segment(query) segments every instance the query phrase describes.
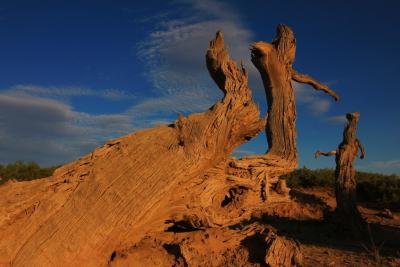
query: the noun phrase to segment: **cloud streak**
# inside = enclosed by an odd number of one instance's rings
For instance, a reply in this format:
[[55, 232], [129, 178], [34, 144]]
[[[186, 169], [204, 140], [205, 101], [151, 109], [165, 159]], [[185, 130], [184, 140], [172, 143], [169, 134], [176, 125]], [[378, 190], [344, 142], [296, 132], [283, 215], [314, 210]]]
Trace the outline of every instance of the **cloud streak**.
[[364, 171], [368, 171], [382, 173], [391, 174], [395, 174], [399, 175], [400, 173], [400, 159], [391, 159], [387, 160], [383, 160], [383, 161], [376, 160], [368, 162], [358, 162], [357, 167]]
[[116, 101], [126, 99], [133, 99], [134, 97], [132, 94], [126, 91], [114, 89], [96, 90], [88, 88], [76, 87], [48, 87], [32, 85], [16, 85], [4, 91], [4, 93], [11, 95], [19, 95], [32, 96], [54, 98], [76, 97], [85, 96], [98, 97], [110, 100]]
[[370, 163], [371, 167], [379, 169], [388, 170], [397, 170], [397, 172], [400, 171], [400, 159], [394, 159], [396, 160], [378, 161], [374, 161]]
[[347, 120], [345, 115], [337, 115], [339, 116], [335, 116], [327, 117], [325, 120], [330, 123], [335, 124], [344, 124], [348, 121]]
[[296, 97], [296, 101], [300, 104], [305, 106], [309, 112], [316, 115], [320, 115], [327, 112], [329, 109], [331, 105], [331, 101], [324, 98], [324, 95], [319, 95], [322, 93], [318, 91], [317, 91], [310, 87], [296, 82], [293, 82], [293, 86], [295, 90]]
[[133, 128], [130, 117], [125, 114], [115, 114], [95, 115], [74, 111], [72, 106], [58, 100], [25, 94], [13, 94], [9, 91], [0, 93], [0, 162], [11, 162], [17, 160], [34, 160], [45, 165], [59, 164], [81, 156], [101, 144], [106, 140], [130, 132]]
[[[144, 62], [148, 79], [153, 86], [155, 91], [160, 97], [171, 96], [177, 96], [176, 102], [179, 106], [180, 96], [183, 92], [192, 95], [198, 93], [198, 99], [208, 96], [205, 100], [211, 106], [221, 94], [209, 76], [205, 64], [205, 55], [209, 41], [213, 38], [216, 31], [220, 30], [224, 31], [226, 43], [229, 47], [230, 56], [237, 60], [243, 59], [252, 74], [256, 74], [255, 68], [250, 63], [249, 45], [253, 36], [253, 32], [243, 26], [240, 15], [227, 4], [215, 1], [179, 1], [177, 5], [180, 14], [186, 15], [176, 20], [176, 14], [170, 14], [169, 19], [164, 16], [162, 20], [156, 22], [156, 30], [149, 33], [149, 38], [138, 44], [138, 57]], [[192, 111], [200, 111], [194, 106]]]
[[[93, 114], [75, 111], [69, 98], [77, 96], [98, 97], [105, 93], [83, 88], [72, 90], [60, 87], [24, 86], [18, 85], [0, 92], [0, 163], [5, 163], [17, 160], [34, 160], [41, 164], [46, 165], [60, 164], [79, 157], [89, 152], [109, 139], [115, 138], [141, 128], [170, 123], [176, 118], [177, 113], [189, 114], [194, 110], [206, 110], [212, 101], [205, 91], [200, 90], [196, 92], [190, 90], [174, 94], [168, 94], [155, 98], [141, 99], [125, 111], [117, 114]], [[117, 101], [128, 93], [116, 90], [118, 97], [104, 97], [110, 101]]]
[[[177, 106], [185, 106], [184, 99], [178, 95], [185, 93], [192, 95], [198, 94], [197, 100], [212, 105], [221, 95], [209, 76], [205, 64], [206, 45], [214, 37], [214, 33], [218, 30], [223, 30], [226, 44], [229, 50], [230, 56], [237, 61], [243, 61], [249, 73], [249, 85], [257, 95], [264, 95], [262, 82], [258, 72], [250, 60], [249, 46], [254, 38], [254, 33], [245, 26], [243, 17], [227, 3], [209, 0], [205, 1], [195, 0], [197, 1], [178, 1], [176, 5], [177, 12], [185, 16], [177, 16], [172, 12], [168, 14], [164, 13], [162, 17], [156, 17], [150, 21], [157, 25], [155, 30], [149, 33], [149, 37], [144, 41], [138, 44], [138, 56], [144, 63], [146, 70], [146, 76], [163, 103], [172, 99]], [[326, 113], [331, 105], [330, 99], [325, 99], [321, 93], [298, 83], [294, 83], [298, 104], [305, 106], [309, 112], [318, 115]], [[204, 105], [193, 105], [190, 111], [195, 112], [200, 110]], [[153, 104], [159, 100], [153, 100]], [[261, 103], [265, 103], [263, 98]]]

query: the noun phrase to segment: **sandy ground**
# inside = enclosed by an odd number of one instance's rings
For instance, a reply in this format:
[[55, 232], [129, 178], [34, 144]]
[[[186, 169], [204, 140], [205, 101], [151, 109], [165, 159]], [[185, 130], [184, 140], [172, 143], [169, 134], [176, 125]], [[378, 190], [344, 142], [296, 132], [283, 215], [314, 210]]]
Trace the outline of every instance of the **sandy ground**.
[[225, 228], [190, 229], [180, 228], [173, 228], [164, 232], [152, 233], [136, 244], [127, 244], [111, 255], [109, 266], [265, 266], [266, 244], [265, 238], [271, 231], [275, 231], [280, 236], [296, 241], [300, 246], [303, 256], [303, 266], [400, 266], [400, 214], [394, 213], [395, 218], [387, 218], [382, 215], [382, 211], [359, 207], [363, 216], [368, 223], [365, 232], [358, 236], [328, 220], [324, 219], [324, 214], [335, 208], [335, 201], [333, 192], [328, 189], [320, 188], [291, 190], [291, 201], [270, 204], [253, 214], [252, 218], [237, 225]]

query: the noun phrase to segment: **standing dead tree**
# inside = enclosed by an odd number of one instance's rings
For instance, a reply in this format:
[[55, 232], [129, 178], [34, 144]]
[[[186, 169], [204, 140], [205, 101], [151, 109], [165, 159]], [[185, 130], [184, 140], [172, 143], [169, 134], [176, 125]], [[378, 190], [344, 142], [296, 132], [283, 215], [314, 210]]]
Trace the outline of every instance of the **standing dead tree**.
[[336, 208], [336, 214], [343, 219], [342, 222], [348, 222], [355, 225], [360, 221], [361, 216], [357, 208], [356, 197], [356, 182], [355, 175], [354, 162], [360, 150], [360, 157], [362, 160], [365, 156], [365, 150], [360, 140], [356, 138], [356, 130], [359, 117], [359, 113], [357, 112], [345, 114], [348, 121], [345, 127], [343, 134], [343, 140], [337, 149], [329, 152], [316, 151], [315, 156], [317, 159], [320, 155], [327, 156], [331, 156], [335, 155], [336, 159], [335, 182], [335, 191], [337, 207]]
[[335, 100], [339, 99], [336, 93], [321, 83], [317, 81], [308, 75], [297, 73], [292, 66], [295, 60], [296, 42], [293, 31], [287, 25], [278, 25], [276, 38], [272, 43], [260, 42], [256, 42], [251, 46], [252, 54], [252, 61], [259, 71], [261, 75], [267, 97], [268, 111], [269, 118], [266, 126], [266, 130], [269, 147], [268, 154], [276, 155], [288, 161], [296, 161], [297, 157], [296, 143], [295, 139], [296, 135], [295, 123], [296, 117], [295, 98], [292, 84], [292, 80], [301, 83], [309, 84], [317, 90], [323, 91], [332, 96]]
[[[293, 64], [295, 59], [296, 45], [296, 40], [293, 32], [290, 27], [280, 24], [277, 28], [277, 34], [275, 38], [271, 43], [263, 42], [257, 42], [251, 45], [251, 55], [252, 61], [258, 70], [261, 76], [266, 94], [268, 110], [268, 119], [266, 125], [266, 132], [269, 149], [265, 155], [250, 156], [234, 162], [231, 165], [242, 171], [248, 170], [250, 176], [262, 177], [260, 179], [263, 185], [263, 197], [273, 201], [274, 196], [268, 193], [271, 187], [279, 187], [278, 180], [281, 175], [288, 173], [294, 170], [297, 166], [296, 129], [295, 125], [296, 119], [296, 111], [294, 91], [292, 81], [311, 85], [314, 89], [322, 91], [333, 97], [336, 101], [339, 100], [339, 96], [327, 86], [307, 75], [299, 73], [293, 69]], [[232, 173], [239, 172], [233, 168]]]

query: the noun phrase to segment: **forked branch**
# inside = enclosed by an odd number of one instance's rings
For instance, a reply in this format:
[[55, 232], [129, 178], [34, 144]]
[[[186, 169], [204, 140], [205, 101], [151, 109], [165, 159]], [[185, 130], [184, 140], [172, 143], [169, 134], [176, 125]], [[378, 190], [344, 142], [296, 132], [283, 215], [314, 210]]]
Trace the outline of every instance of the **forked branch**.
[[206, 62], [210, 75], [218, 86], [225, 94], [230, 93], [233, 95], [240, 96], [244, 101], [248, 101], [251, 97], [251, 93], [248, 87], [248, 76], [246, 71], [242, 65], [240, 69], [234, 60], [230, 60], [228, 52], [225, 47], [224, 43], [223, 34], [221, 31], [218, 31], [214, 40], [210, 41], [206, 56]]

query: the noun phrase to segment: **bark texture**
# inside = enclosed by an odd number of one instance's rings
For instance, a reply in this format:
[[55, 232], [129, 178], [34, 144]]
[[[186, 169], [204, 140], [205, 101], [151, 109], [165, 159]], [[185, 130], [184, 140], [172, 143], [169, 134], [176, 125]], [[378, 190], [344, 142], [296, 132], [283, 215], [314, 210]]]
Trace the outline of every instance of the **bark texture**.
[[276, 194], [277, 183], [280, 176], [290, 172], [297, 168], [296, 127], [296, 111], [294, 91], [292, 81], [311, 85], [314, 89], [322, 91], [330, 95], [337, 101], [339, 98], [335, 92], [325, 85], [317, 81], [310, 76], [305, 74], [300, 74], [293, 69], [293, 64], [295, 59], [296, 45], [296, 41], [292, 29], [285, 25], [278, 25], [275, 39], [271, 43], [263, 42], [257, 42], [251, 45], [251, 58], [253, 63], [259, 71], [262, 79], [266, 95], [268, 110], [268, 119], [266, 125], [266, 132], [269, 149], [265, 155], [259, 156], [247, 157], [230, 165], [238, 168], [250, 170], [250, 176], [255, 176], [262, 177], [262, 190], [261, 194], [265, 200], [272, 201], [280, 201], [285, 198], [285, 194]]
[[268, 120], [266, 126], [266, 131], [269, 148], [267, 155], [274, 155], [293, 163], [297, 161], [296, 136], [296, 129], [295, 124], [296, 118], [295, 97], [292, 84], [292, 80], [301, 83], [309, 84], [317, 90], [323, 91], [332, 96], [335, 100], [340, 100], [336, 93], [326, 86], [307, 75], [297, 73], [292, 66], [295, 60], [296, 42], [293, 31], [287, 25], [278, 25], [277, 30], [277, 35], [272, 43], [260, 42], [256, 42], [251, 46], [252, 54], [252, 61], [259, 71], [262, 78], [267, 98], [268, 112]]
[[[136, 132], [110, 142], [78, 160], [57, 169], [52, 177], [28, 182], [9, 182], [0, 188], [0, 266], [105, 266], [118, 248], [138, 242], [151, 232], [163, 231], [168, 228], [191, 229], [231, 226], [251, 217], [252, 213], [268, 202], [288, 197], [288, 190], [282, 181], [276, 188], [279, 176], [292, 171], [297, 165], [295, 118], [295, 101], [291, 80], [308, 83], [335, 96], [330, 89], [309, 77], [295, 73], [292, 68], [295, 51], [295, 42], [292, 31], [287, 26], [279, 25], [276, 39], [271, 44], [259, 42], [252, 45], [252, 60], [259, 70], [264, 82], [268, 105], [268, 122], [260, 116], [257, 105], [252, 100], [246, 70], [229, 59], [221, 31], [210, 43], [206, 57], [209, 73], [225, 96], [206, 112], [193, 114], [187, 117], [180, 115], [174, 123]], [[269, 148], [267, 154], [239, 159], [228, 158], [233, 150], [262, 131], [266, 126]]]
[[267, 250], [265, 258], [265, 262], [267, 266], [274, 267], [279, 267], [283, 266], [287, 267], [296, 266], [303, 266], [303, 255], [301, 251], [298, 243], [292, 240], [282, 237], [277, 236], [274, 232], [270, 232], [266, 239], [267, 245]]
[[52, 177], [40, 180], [19, 183], [11, 182], [0, 188], [0, 266], [98, 266], [106, 264], [113, 251], [122, 243], [141, 239], [148, 231], [162, 230], [171, 226], [170, 222], [187, 218], [192, 224], [204, 227], [210, 225], [225, 223], [214, 217], [213, 204], [221, 208], [221, 203], [231, 187], [241, 189], [242, 185], [236, 181], [226, 181], [225, 176], [211, 181], [210, 175], [218, 176], [224, 173], [227, 158], [234, 148], [253, 137], [265, 127], [265, 120], [260, 118], [258, 107], [251, 99], [251, 93], [247, 83], [247, 72], [229, 59], [221, 33], [217, 33], [216, 38], [210, 44], [207, 54], [207, 65], [211, 75], [225, 95], [220, 101], [204, 113], [193, 114], [188, 117], [180, 116], [173, 124], [140, 131], [109, 142], [88, 155], [57, 170]]
[[356, 184], [354, 162], [360, 150], [360, 157], [362, 160], [365, 156], [365, 151], [364, 147], [356, 137], [356, 130], [359, 117], [359, 113], [357, 112], [345, 114], [348, 121], [343, 133], [343, 141], [341, 142], [336, 150], [324, 153], [318, 150], [315, 154], [316, 158], [321, 155], [328, 156], [336, 155], [335, 184], [335, 193], [337, 206], [336, 209], [336, 213], [341, 217], [350, 222], [353, 219], [359, 220], [360, 216], [357, 206], [356, 199]]

